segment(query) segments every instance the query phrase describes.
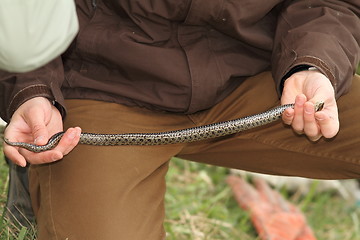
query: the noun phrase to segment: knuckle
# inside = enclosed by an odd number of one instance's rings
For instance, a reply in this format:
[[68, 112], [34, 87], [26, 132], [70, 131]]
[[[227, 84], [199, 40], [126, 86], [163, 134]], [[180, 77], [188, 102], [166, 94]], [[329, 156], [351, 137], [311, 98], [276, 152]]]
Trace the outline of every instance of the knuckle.
[[42, 131], [43, 131], [44, 127], [44, 125], [40, 124], [34, 124], [32, 127], [34, 133], [38, 133]]
[[327, 138], [332, 138], [336, 136], [339, 131], [339, 125], [340, 125], [338, 121], [336, 122], [329, 122], [328, 124], [320, 125], [321, 127], [321, 131], [324, 137]]
[[314, 116], [315, 115], [311, 115], [305, 114], [304, 117], [304, 122], [309, 123], [315, 123], [316, 122]]
[[315, 139], [317, 140], [321, 135], [319, 137], [319, 134], [314, 132], [309, 132], [305, 133], [308, 138], [312, 140]]
[[298, 131], [294, 130], [294, 132], [298, 135], [303, 135], [305, 133], [302, 131]]
[[336, 136], [338, 132], [337, 130], [333, 129], [334, 130], [324, 131], [323, 136], [326, 138], [332, 138]]
[[310, 127], [309, 125], [306, 129], [305, 127], [305, 133], [308, 137], [312, 139], [317, 138], [319, 137], [320, 133], [320, 128], [319, 130], [316, 126], [312, 125]]
[[284, 124], [285, 123], [287, 125], [291, 125], [292, 121], [290, 118], [284, 117], [282, 119]]
[[315, 136], [308, 136], [309, 140], [315, 142], [319, 140], [322, 136], [323, 135], [317, 135]]
[[304, 130], [302, 126], [297, 125], [293, 124], [292, 127], [295, 132], [299, 134], [303, 134], [304, 132]]

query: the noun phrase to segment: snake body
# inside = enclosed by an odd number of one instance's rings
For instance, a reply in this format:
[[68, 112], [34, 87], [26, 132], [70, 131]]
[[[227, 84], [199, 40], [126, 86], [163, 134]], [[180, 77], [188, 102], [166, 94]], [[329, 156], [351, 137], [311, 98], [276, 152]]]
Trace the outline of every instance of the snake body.
[[[81, 133], [79, 143], [84, 144], [100, 146], [136, 145], [161, 145], [168, 144], [187, 143], [225, 136], [233, 134], [257, 127], [265, 125], [280, 119], [283, 112], [288, 108], [293, 108], [294, 104], [285, 104], [261, 113], [236, 119], [207, 125], [178, 130], [155, 133], [136, 133], [114, 134]], [[24, 148], [33, 152], [43, 152], [54, 148], [59, 142], [64, 134], [64, 132], [60, 132], [55, 134], [51, 137], [46, 145], [38, 145], [21, 142], [12, 142], [5, 138], [4, 140], [6, 144], [13, 146]], [[322, 109], [324, 104], [322, 101], [315, 104], [315, 111], [318, 111]]]

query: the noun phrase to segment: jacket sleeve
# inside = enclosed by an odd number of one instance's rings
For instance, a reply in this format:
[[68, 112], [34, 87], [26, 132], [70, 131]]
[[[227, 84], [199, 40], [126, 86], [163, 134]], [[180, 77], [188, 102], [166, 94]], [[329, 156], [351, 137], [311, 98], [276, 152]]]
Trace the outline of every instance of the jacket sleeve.
[[61, 86], [64, 79], [64, 74], [62, 61], [60, 57], [59, 57], [42, 67], [27, 73], [13, 73], [2, 71], [0, 71], [0, 117], [7, 122], [9, 122], [13, 113], [21, 104], [30, 99], [36, 97], [47, 97], [59, 110], [63, 117], [65, 113], [64, 100], [61, 91]]
[[329, 78], [333, 85], [336, 93], [336, 98], [347, 92], [351, 84], [351, 79], [354, 74], [360, 58], [360, 50], [359, 46], [360, 42], [360, 2], [357, 0], [311, 0], [307, 1], [299, 0], [294, 1], [286, 1], [279, 17], [275, 38], [272, 59], [273, 76], [277, 82], [279, 94], [281, 91], [281, 82], [283, 77], [297, 67], [307, 65], [316, 67]]

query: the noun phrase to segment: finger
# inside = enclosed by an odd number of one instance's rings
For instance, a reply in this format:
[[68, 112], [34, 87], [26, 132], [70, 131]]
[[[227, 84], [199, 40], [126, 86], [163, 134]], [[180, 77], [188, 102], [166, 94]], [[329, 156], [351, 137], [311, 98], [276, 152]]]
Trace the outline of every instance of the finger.
[[339, 122], [337, 116], [334, 117], [330, 116], [323, 111], [321, 111], [315, 113], [315, 117], [320, 127], [321, 132], [324, 137], [326, 138], [330, 138], [335, 137], [339, 130]]
[[275, 195], [274, 196], [273, 191], [267, 183], [263, 179], [259, 178], [255, 178], [254, 181], [256, 188], [258, 191], [263, 201], [265, 201], [270, 205], [277, 205], [277, 203]]
[[282, 195], [280, 193], [273, 190], [274, 196], [276, 199], [278, 209], [280, 209], [282, 211], [288, 212], [292, 211], [292, 208], [290, 203], [286, 201]]
[[[22, 167], [24, 167], [27, 165], [26, 160], [19, 152], [17, 147], [15, 147], [8, 145], [4, 142], [3, 145], [3, 150], [5, 155], [13, 162], [18, 165]], [[20, 133], [13, 128], [11, 124], [9, 124], [4, 133], [4, 138], [14, 142], [29, 142], [33, 141], [33, 140], [32, 136], [28, 134], [24, 134]]]
[[282, 115], [282, 119], [285, 124], [290, 125], [291, 125], [294, 117], [294, 109], [292, 108], [287, 108]]
[[78, 127], [74, 128], [70, 128], [67, 130], [62, 138], [59, 143], [54, 150], [60, 151], [63, 155], [67, 155], [78, 143], [80, 138], [81, 131], [82, 130]]
[[277, 191], [273, 190], [265, 180], [256, 177], [255, 182], [256, 186], [263, 200], [265, 200], [268, 204], [272, 206], [273, 210], [290, 211], [290, 207], [289, 205], [284, 199]]
[[315, 111], [314, 104], [310, 102], [308, 102], [304, 104], [304, 132], [307, 137], [312, 141], [316, 141], [320, 139], [322, 135], [321, 134], [320, 128], [315, 118]]
[[244, 180], [241, 178], [237, 176], [229, 176], [226, 181], [231, 188], [234, 194], [234, 196], [237, 201], [242, 208], [246, 209], [250, 209], [252, 203], [257, 202], [259, 198], [259, 196], [256, 190], [249, 184]]
[[77, 144], [79, 140], [81, 129], [79, 128], [71, 128], [66, 131], [66, 132], [62, 138], [57, 146], [53, 149], [48, 151], [37, 153], [31, 152], [25, 149], [20, 148], [19, 150], [20, 154], [24, 156], [26, 160], [32, 164], [40, 164], [53, 162], [61, 159], [73, 149]]
[[9, 146], [5, 144], [4, 145], [4, 153], [7, 157], [8, 158], [17, 165], [23, 167], [25, 167], [27, 164], [26, 160], [19, 152], [15, 147]]
[[63, 154], [60, 152], [56, 150], [51, 150], [43, 152], [37, 153], [32, 152], [22, 148], [19, 148], [19, 152], [26, 160], [28, 162], [32, 164], [39, 164], [50, 163], [59, 160], [63, 158]]
[[29, 111], [29, 115], [31, 115], [31, 117], [26, 118], [28, 124], [30, 128], [31, 129], [35, 144], [42, 145], [46, 144], [48, 139], [48, 131], [45, 124], [45, 119], [44, 112], [36, 108]]
[[303, 134], [304, 126], [304, 118], [303, 120], [304, 112], [304, 105], [306, 101], [306, 96], [302, 94], [301, 94], [297, 96], [295, 100], [294, 113], [294, 117], [291, 125], [296, 133], [301, 134]]

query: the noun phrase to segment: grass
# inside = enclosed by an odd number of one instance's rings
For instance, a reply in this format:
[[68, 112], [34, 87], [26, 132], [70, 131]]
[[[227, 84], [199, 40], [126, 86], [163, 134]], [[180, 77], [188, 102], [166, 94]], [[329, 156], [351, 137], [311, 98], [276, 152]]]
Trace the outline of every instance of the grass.
[[227, 169], [204, 165], [186, 161], [179, 159], [173, 159], [167, 176], [168, 188], [166, 196], [167, 216], [165, 227], [169, 235], [167, 239], [255, 239], [256, 234], [252, 227], [248, 214], [243, 211], [239, 211], [237, 204], [232, 197], [232, 193], [224, 181], [229, 172]]
[[[168, 239], [235, 239], [254, 240], [259, 239], [251, 224], [248, 213], [239, 208], [232, 196], [230, 189], [225, 183], [225, 179], [229, 173], [227, 169], [190, 162], [177, 159], [173, 159], [171, 165], [168, 176], [168, 191], [166, 196], [167, 216], [165, 227], [169, 235]], [[360, 209], [356, 209], [352, 203], [344, 200], [332, 192], [328, 192], [316, 195], [315, 191], [310, 191], [306, 197], [300, 197], [296, 194], [289, 193], [285, 190], [281, 190], [282, 194], [304, 211], [318, 239], [335, 240], [356, 240], [360, 239], [360, 228], [359, 224], [360, 214]], [[317, 186], [315, 183], [313, 189]]]
[[[251, 223], [248, 213], [239, 208], [233, 197], [230, 189], [224, 182], [229, 173], [228, 169], [200, 164], [179, 159], [172, 159], [167, 177], [168, 187], [166, 195], [166, 205], [167, 213], [164, 225], [170, 240], [233, 240], [259, 240]], [[331, 192], [316, 194], [312, 191], [304, 198], [282, 189], [281, 193], [305, 212], [309, 223], [313, 228], [319, 240], [323, 239], [330, 240], [360, 240], [360, 229], [359, 225], [360, 209], [356, 209], [351, 202], [347, 202]], [[16, 227], [5, 220], [0, 225], [0, 240], [31, 240], [35, 239], [33, 231]], [[1, 191], [0, 198], [0, 212], [5, 203], [6, 196], [7, 168], [4, 162], [0, 158], [0, 187]]]

